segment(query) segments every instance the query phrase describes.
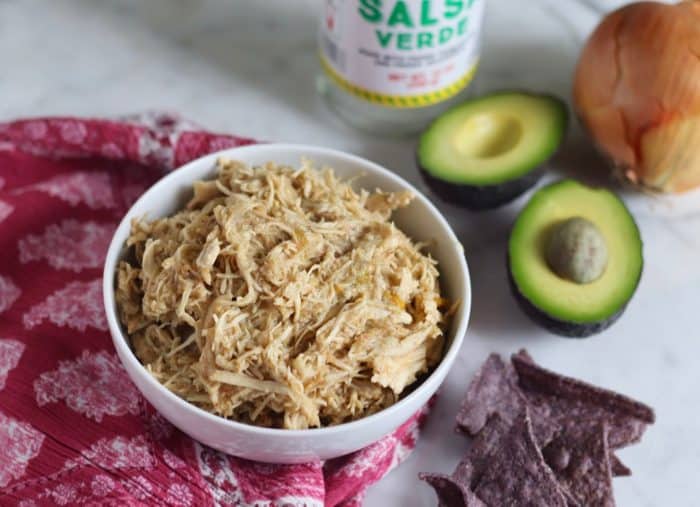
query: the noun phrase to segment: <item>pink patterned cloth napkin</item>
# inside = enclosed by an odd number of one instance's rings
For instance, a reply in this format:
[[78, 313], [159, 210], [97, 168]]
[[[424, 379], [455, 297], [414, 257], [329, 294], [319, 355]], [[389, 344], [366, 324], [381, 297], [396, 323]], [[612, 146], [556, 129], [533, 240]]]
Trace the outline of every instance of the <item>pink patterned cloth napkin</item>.
[[164, 172], [212, 151], [255, 142], [241, 137], [212, 134], [174, 116], [153, 114], [117, 121], [71, 118], [28, 119], [0, 125], [0, 505], [36, 506], [77, 504], [126, 506], [149, 505], [251, 505], [360, 506], [366, 489], [397, 465], [414, 449], [422, 414], [417, 414], [391, 435], [351, 455], [325, 462], [296, 465], [267, 465], [225, 455], [197, 443], [170, 425], [142, 398], [125, 373], [113, 351], [101, 302], [101, 270], [106, 249], [118, 222], [133, 201]]

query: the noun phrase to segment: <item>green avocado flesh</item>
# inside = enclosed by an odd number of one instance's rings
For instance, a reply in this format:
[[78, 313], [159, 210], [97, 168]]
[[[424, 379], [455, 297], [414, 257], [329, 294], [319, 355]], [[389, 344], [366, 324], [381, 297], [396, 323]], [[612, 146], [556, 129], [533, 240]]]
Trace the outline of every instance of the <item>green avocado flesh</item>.
[[[556, 320], [574, 323], [596, 323], [609, 318], [622, 310], [634, 293], [641, 275], [643, 265], [642, 244], [638, 228], [628, 210], [619, 198], [608, 190], [590, 188], [571, 180], [565, 180], [542, 188], [535, 194], [516, 220], [509, 242], [509, 266], [513, 282], [519, 293], [537, 309]], [[550, 267], [546, 259], [546, 249], [549, 237], [557, 225], [573, 217], [582, 217], [596, 225], [603, 237], [608, 251], [607, 265], [602, 275], [592, 283], [580, 284], [558, 276]]]
[[520, 92], [506, 92], [489, 95], [468, 101], [449, 110], [438, 118], [421, 137], [418, 149], [419, 165], [435, 178], [455, 184], [482, 186], [503, 183], [520, 177], [536, 168], [550, 157], [560, 144], [566, 129], [567, 119], [566, 105], [554, 97]]

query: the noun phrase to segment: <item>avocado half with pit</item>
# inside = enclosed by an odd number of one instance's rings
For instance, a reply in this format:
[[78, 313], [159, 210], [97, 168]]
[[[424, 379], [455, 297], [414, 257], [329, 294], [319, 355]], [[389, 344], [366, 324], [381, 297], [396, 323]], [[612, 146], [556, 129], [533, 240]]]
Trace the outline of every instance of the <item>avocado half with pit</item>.
[[510, 236], [508, 248], [508, 271], [513, 294], [525, 313], [533, 320], [555, 334], [571, 337], [586, 337], [606, 329], [621, 316], [637, 288], [643, 268], [642, 242], [637, 225], [623, 202], [613, 193], [605, 189], [593, 189], [572, 180], [565, 180], [544, 187], [537, 191], [517, 218]]
[[555, 153], [565, 135], [568, 115], [566, 105], [556, 97], [522, 92], [499, 92], [467, 101], [447, 111], [437, 118], [421, 136], [417, 151], [418, 166], [426, 182], [438, 196], [447, 201], [472, 210], [480, 210], [494, 208], [509, 202], [533, 186], [542, 174], [541, 166]]

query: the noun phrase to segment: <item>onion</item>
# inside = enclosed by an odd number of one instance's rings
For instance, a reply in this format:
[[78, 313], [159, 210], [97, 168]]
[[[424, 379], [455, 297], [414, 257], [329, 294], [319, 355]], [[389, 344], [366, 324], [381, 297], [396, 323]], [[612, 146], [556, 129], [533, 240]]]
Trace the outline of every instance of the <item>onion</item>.
[[644, 188], [665, 192], [681, 192], [700, 186], [700, 1], [694, 0], [671, 5], [654, 2], [634, 3], [609, 14], [594, 31], [584, 48], [575, 73], [574, 100], [580, 119], [600, 149], [612, 159], [619, 175]]

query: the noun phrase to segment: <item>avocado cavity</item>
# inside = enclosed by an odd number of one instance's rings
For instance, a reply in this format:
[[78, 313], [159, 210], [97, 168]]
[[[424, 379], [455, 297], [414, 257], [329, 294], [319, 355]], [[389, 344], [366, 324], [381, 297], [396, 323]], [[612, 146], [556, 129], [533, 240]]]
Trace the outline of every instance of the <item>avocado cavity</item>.
[[546, 259], [550, 268], [559, 276], [579, 284], [586, 284], [591, 283], [600, 278], [606, 269], [608, 261], [608, 252], [605, 239], [597, 226], [591, 221], [581, 217], [572, 217], [555, 226], [548, 241], [546, 249]]
[[478, 159], [485, 159], [500, 156], [510, 151], [518, 144], [522, 137], [523, 131], [521, 123], [514, 116], [494, 113], [482, 113], [467, 119], [455, 135], [453, 142], [458, 152], [467, 157]]

